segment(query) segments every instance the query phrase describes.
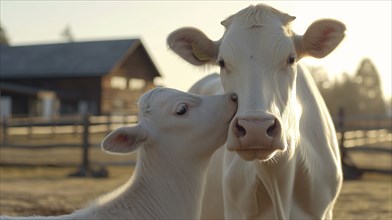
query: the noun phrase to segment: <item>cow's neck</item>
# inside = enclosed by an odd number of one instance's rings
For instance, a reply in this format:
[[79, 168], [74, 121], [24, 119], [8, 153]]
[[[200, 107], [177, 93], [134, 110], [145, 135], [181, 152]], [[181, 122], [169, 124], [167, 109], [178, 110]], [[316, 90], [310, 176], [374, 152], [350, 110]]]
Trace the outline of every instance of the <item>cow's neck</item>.
[[[323, 169], [325, 164], [337, 164], [340, 168], [340, 155], [334, 127], [333, 123], [326, 106], [309, 72], [298, 67], [297, 85], [301, 89], [297, 91], [299, 101], [300, 101], [303, 107], [303, 115], [300, 121], [300, 126], [299, 126], [301, 137], [297, 152], [298, 152], [298, 161], [302, 167], [300, 168], [306, 170], [310, 173], [314, 173], [320, 171], [316, 169]], [[323, 178], [324, 175], [317, 175]]]
[[[257, 175], [262, 183], [263, 187], [271, 200], [272, 206], [274, 210], [275, 215], [277, 219], [287, 219], [290, 215], [293, 202], [293, 187], [295, 181], [296, 165], [296, 159], [289, 159], [289, 156], [287, 154], [283, 154], [278, 161], [273, 163], [254, 161], [254, 164], [256, 168]], [[263, 205], [261, 206], [266, 206], [265, 202]]]
[[[334, 134], [335, 131], [329, 115], [323, 103], [319, 93], [315, 87], [314, 82], [310, 81], [308, 73], [304, 72], [299, 68], [297, 83], [297, 94], [299, 102], [301, 102], [303, 111], [300, 121], [300, 139], [293, 152], [292, 158], [287, 154], [283, 155], [277, 163], [267, 164], [256, 164], [258, 175], [262, 176], [261, 180], [271, 199], [276, 217], [280, 219], [290, 218], [292, 211], [297, 210], [299, 206], [303, 206], [299, 210], [306, 210], [305, 215], [312, 217], [319, 216], [315, 207], [312, 208], [311, 200], [318, 192], [313, 191], [312, 186], [318, 185], [328, 179], [335, 180], [336, 174], [332, 168], [330, 173], [324, 166], [324, 164], [331, 164], [331, 160], [335, 161], [338, 167], [340, 166], [339, 153], [335, 151], [334, 145], [336, 141]], [[331, 146], [334, 153], [331, 154]]]

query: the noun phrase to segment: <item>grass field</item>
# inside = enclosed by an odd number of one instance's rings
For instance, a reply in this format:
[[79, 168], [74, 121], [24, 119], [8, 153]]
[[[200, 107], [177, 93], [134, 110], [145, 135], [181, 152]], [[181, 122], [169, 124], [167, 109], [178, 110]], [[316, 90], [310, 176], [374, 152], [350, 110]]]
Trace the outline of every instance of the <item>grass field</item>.
[[[0, 166], [0, 214], [16, 216], [31, 215], [55, 215], [69, 213], [81, 207], [103, 193], [108, 192], [121, 185], [131, 176], [134, 168], [131, 164], [127, 166], [107, 166], [109, 173], [109, 178], [96, 179], [92, 178], [71, 178], [66, 176], [75, 171], [77, 167], [26, 167]], [[372, 173], [365, 173], [361, 180], [345, 181], [334, 212], [335, 219], [392, 219], [392, 176]], [[81, 150], [77, 148], [64, 148], [35, 150], [0, 148], [0, 160], [1, 164], [19, 163], [40, 164], [44, 163], [53, 164], [79, 164], [81, 156]], [[355, 163], [361, 167], [392, 169], [392, 159], [390, 154], [356, 153], [351, 154]], [[99, 148], [92, 148], [90, 158], [94, 166], [134, 161], [136, 155], [120, 156], [112, 156], [102, 153]], [[390, 142], [377, 144], [388, 148], [392, 147]], [[29, 140], [39, 142], [41, 139]], [[102, 137], [94, 137], [98, 140]], [[18, 141], [23, 142], [20, 138]]]

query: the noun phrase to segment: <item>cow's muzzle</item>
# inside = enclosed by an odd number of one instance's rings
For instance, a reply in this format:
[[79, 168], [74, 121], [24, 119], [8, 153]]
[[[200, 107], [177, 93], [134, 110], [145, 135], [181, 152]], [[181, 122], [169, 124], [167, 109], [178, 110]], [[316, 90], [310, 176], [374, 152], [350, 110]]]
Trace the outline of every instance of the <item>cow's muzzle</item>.
[[[230, 125], [227, 144], [228, 151], [237, 151], [244, 159], [251, 160], [256, 158], [264, 160], [269, 158], [275, 151], [284, 151], [286, 147], [283, 140], [281, 123], [279, 119], [271, 114], [250, 113], [248, 114], [243, 114], [238, 116], [233, 119]], [[247, 155], [249, 156], [242, 156]]]

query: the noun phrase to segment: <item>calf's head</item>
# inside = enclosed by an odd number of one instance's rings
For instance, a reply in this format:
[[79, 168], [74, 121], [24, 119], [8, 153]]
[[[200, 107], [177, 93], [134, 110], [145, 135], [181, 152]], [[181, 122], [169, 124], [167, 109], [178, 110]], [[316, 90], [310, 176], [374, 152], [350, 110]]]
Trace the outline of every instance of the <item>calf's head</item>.
[[237, 107], [236, 101], [237, 97], [233, 95], [201, 96], [186, 93], [172, 89], [162, 88], [156, 88], [144, 94], [139, 100], [139, 111], [138, 115], [139, 121], [137, 125], [132, 127], [123, 127], [116, 130], [111, 133], [103, 140], [102, 145], [103, 150], [112, 153], [130, 153], [141, 146], [159, 151], [163, 154], [169, 153], [184, 159], [206, 157], [210, 156], [214, 151], [226, 141], [229, 124], [235, 114]]
[[212, 41], [203, 33], [199, 30], [194, 28], [182, 28], [171, 33], [167, 40], [169, 47], [187, 61], [195, 65], [219, 65], [222, 84], [226, 93], [234, 93], [238, 95], [238, 110], [230, 126], [227, 143], [227, 149], [237, 151], [243, 159], [250, 160], [257, 159], [266, 161], [283, 152], [292, 152], [299, 137], [299, 120], [301, 116], [301, 105], [297, 102], [296, 93], [297, 62], [304, 56], [312, 56], [318, 58], [324, 57], [334, 50], [344, 37], [345, 26], [337, 20], [325, 19], [314, 22], [307, 30], [303, 36], [297, 35], [290, 29], [290, 23], [296, 18], [263, 4], [255, 6], [251, 6], [242, 10], [226, 19], [221, 23], [225, 28], [225, 33], [219, 41]]

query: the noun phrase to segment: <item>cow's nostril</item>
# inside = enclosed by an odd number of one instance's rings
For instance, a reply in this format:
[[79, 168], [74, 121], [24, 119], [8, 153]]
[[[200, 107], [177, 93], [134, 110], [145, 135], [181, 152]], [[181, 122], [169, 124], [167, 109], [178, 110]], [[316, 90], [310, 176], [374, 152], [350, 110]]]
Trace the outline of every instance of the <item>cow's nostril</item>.
[[279, 124], [276, 119], [275, 121], [274, 119], [274, 124], [268, 128], [266, 132], [269, 137], [273, 137], [276, 136], [279, 131]]
[[237, 123], [236, 126], [236, 128], [238, 132], [238, 136], [240, 137], [244, 137], [246, 135], [246, 131], [244, 127], [243, 127]]

